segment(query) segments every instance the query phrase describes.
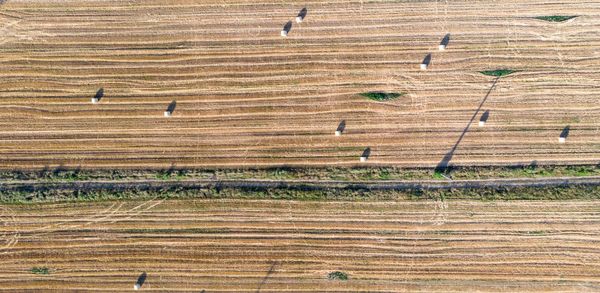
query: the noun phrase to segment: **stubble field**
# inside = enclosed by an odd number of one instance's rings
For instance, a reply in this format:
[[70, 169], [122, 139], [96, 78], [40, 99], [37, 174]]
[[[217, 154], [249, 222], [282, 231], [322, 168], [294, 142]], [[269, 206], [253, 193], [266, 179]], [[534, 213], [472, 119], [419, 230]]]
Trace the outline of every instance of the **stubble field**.
[[[443, 202], [320, 202], [209, 200], [164, 201], [152, 200], [144, 202], [114, 202], [20, 206], [2, 206], [0, 218], [0, 287], [4, 290], [92, 290], [110, 292], [131, 290], [139, 275], [146, 271], [147, 277], [142, 287], [143, 291], [180, 292], [276, 292], [327, 291], [331, 292], [388, 291], [495, 291], [530, 292], [551, 291], [600, 291], [599, 273], [600, 203], [587, 201], [535, 202], [528, 201], [494, 202], [451, 201]], [[348, 281], [328, 280], [328, 274], [335, 271], [347, 273]], [[48, 269], [48, 274], [33, 274], [31, 268]]]
[[[44, 1], [12, 0], [0, 4], [0, 168], [80, 167], [85, 168], [138, 168], [309, 165], [354, 165], [365, 148], [372, 148], [368, 164], [406, 166], [435, 166], [457, 145], [450, 163], [464, 165], [539, 163], [596, 163], [600, 158], [600, 88], [600, 7], [593, 1], [314, 1], [291, 3], [287, 1]], [[394, 101], [374, 102], [358, 94], [371, 91], [407, 93]], [[303, 23], [294, 23], [287, 39], [280, 36], [281, 27], [304, 7], [309, 11]], [[494, 79], [478, 71], [509, 68], [518, 72], [501, 78], [492, 89]], [[574, 15], [579, 16], [561, 24], [532, 18], [541, 15]], [[488, 109], [491, 115], [484, 129], [476, 126], [479, 116]], [[567, 125], [571, 130], [566, 144], [557, 144], [558, 136]], [[433, 58], [427, 71], [420, 71], [419, 64], [429, 52]], [[446, 51], [438, 52], [437, 46], [448, 32], [451, 37]], [[342, 137], [332, 135], [342, 119], [347, 123]], [[162, 117], [170, 102], [177, 101], [171, 118]], [[104, 95], [97, 105], [89, 101], [101, 87]], [[474, 120], [470, 121], [489, 90], [489, 95]], [[472, 124], [458, 144], [459, 138], [468, 125]]]

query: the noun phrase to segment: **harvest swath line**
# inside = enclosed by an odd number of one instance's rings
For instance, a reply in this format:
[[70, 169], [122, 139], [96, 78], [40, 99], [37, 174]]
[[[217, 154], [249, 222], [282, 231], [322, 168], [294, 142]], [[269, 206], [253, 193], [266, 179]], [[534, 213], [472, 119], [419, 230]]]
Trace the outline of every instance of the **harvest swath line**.
[[[447, 201], [443, 203], [428, 201], [372, 202], [316, 202], [232, 200], [194, 200], [190, 201], [169, 201], [129, 218], [121, 215], [89, 225], [83, 225], [98, 212], [111, 207], [112, 202], [92, 203], [12, 206], [10, 226], [0, 225], [1, 231], [19, 231], [21, 240], [10, 247], [3, 247], [0, 256], [0, 287], [6, 290], [31, 290], [43, 288], [112, 292], [131, 289], [141, 272], [148, 272], [142, 290], [210, 292], [266, 292], [333, 291], [337, 292], [380, 291], [506, 291], [519, 292], [600, 290], [597, 243], [600, 239], [598, 227], [600, 204], [596, 201], [531, 201], [493, 202]], [[341, 271], [350, 277], [347, 281], [328, 281], [328, 273]], [[40, 276], [30, 272], [33, 267], [48, 267], [49, 274]], [[122, 209], [131, 210], [137, 203], [126, 202]], [[45, 225], [53, 225], [53, 230], [37, 231]]]
[[[452, 165], [515, 165], [535, 161], [545, 164], [597, 163], [600, 159], [600, 113], [597, 104], [600, 61], [596, 49], [600, 44], [600, 17], [600, 8], [589, 1], [551, 2], [539, 0], [473, 1], [460, 0], [442, 4], [435, 1], [314, 1], [296, 4], [281, 0], [265, 2], [240, 0], [172, 1], [9, 1], [0, 6], [1, 55], [0, 90], [0, 165], [1, 169], [57, 167], [106, 168], [166, 168], [173, 164], [181, 168], [355, 165], [361, 148], [370, 146], [373, 152], [367, 164], [412, 167], [435, 167], [455, 144], [472, 112], [470, 106], [480, 101], [486, 78], [477, 73], [489, 68], [514, 68], [521, 72], [497, 87], [494, 101], [485, 105], [495, 114], [484, 129], [469, 129], [478, 135], [465, 135], [452, 157]], [[436, 54], [434, 62], [424, 73], [417, 68], [425, 52], [435, 52], [441, 38], [448, 33], [453, 34], [447, 50]], [[405, 97], [379, 104], [359, 96], [359, 92], [378, 91], [407, 92]], [[310, 11], [285, 39], [279, 36], [281, 25], [292, 19], [303, 6]], [[538, 20], [539, 12], [579, 16], [560, 24]], [[557, 146], [556, 135], [567, 124], [574, 129], [566, 144]], [[179, 106], [171, 119], [163, 119], [164, 105], [175, 99]], [[343, 137], [335, 137], [332, 131], [342, 118], [349, 124]], [[107, 95], [96, 106], [90, 103], [93, 93], [102, 87]]]

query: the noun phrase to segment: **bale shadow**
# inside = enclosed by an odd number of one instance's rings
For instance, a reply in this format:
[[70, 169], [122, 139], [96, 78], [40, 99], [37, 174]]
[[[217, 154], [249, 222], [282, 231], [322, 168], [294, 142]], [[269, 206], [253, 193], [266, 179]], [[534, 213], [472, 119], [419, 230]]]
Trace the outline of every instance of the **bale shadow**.
[[337, 131], [341, 132], [342, 133], [344, 132], [346, 125], [346, 121], [344, 120], [342, 120], [339, 124], [336, 130]]
[[565, 138], [565, 140], [568, 136], [570, 131], [570, 127], [568, 124], [562, 131], [560, 135], [561, 138]]
[[167, 110], [168, 112], [173, 113], [175, 109], [177, 104], [175, 100], [174, 100], [168, 105]]
[[99, 88], [94, 97], [98, 102], [103, 98], [104, 94], [104, 90], [103, 88]]
[[450, 40], [450, 36], [451, 36], [449, 32], [448, 34], [446, 34], [440, 43], [440, 45], [442, 45], [446, 47], [448, 46]]
[[363, 152], [361, 156], [362, 157], [364, 157], [368, 159], [371, 153], [371, 148], [369, 147], [367, 147]]
[[488, 110], [486, 110], [482, 115], [480, 119], [480, 121], [485, 122], [487, 122], [488, 118], [489, 120], [489, 115], [490, 111]]
[[301, 9], [297, 16], [297, 17], [301, 17], [299, 18], [304, 19], [307, 14], [307, 8], [305, 7]]
[[292, 25], [292, 21], [289, 21], [284, 25], [283, 30], [284, 31], [287, 33], [289, 33], [291, 31]]
[[432, 54], [430, 53], [428, 54], [427, 54], [422, 63], [423, 64], [427, 65], [428, 66], [430, 65], [432, 57]]
[[145, 281], [147, 277], [147, 273], [145, 272], [143, 272], [138, 278], [136, 282], [136, 285], [139, 285], [140, 289], [141, 288]]

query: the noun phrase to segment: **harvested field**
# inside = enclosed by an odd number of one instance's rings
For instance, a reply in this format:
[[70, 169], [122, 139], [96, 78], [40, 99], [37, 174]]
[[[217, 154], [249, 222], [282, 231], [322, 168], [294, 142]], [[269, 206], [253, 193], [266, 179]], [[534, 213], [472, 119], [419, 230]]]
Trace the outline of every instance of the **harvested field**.
[[[85, 1], [13, 0], [0, 2], [0, 168], [38, 168], [61, 165], [88, 168], [163, 168], [175, 165], [182, 167], [349, 165], [358, 163], [358, 156], [367, 147], [372, 147], [368, 164], [389, 164], [399, 166], [436, 166], [455, 145], [495, 79], [478, 72], [506, 68], [518, 71], [499, 80], [478, 114], [490, 109], [490, 116], [484, 128], [471, 127], [455, 150], [451, 163], [465, 165], [513, 164], [518, 163], [593, 163], [600, 160], [600, 50], [600, 6], [594, 1], [555, 1], [523, 0], [497, 1], [310, 1], [306, 2], [229, 0], [117, 1]], [[373, 91], [407, 93], [398, 99], [376, 103], [358, 94]], [[294, 23], [287, 38], [279, 36], [284, 24], [295, 17], [303, 6], [309, 10], [302, 24]], [[550, 15], [575, 15], [579, 16], [559, 24], [533, 18]], [[561, 130], [569, 124], [571, 130], [566, 144], [557, 144]], [[452, 34], [446, 51], [437, 51], [438, 44], [447, 33]], [[427, 53], [432, 53], [431, 65], [423, 72], [418, 66]], [[348, 124], [341, 138], [332, 135], [342, 119]], [[172, 117], [164, 118], [163, 113], [174, 99], [178, 103]], [[105, 92], [98, 105], [89, 102], [101, 87]]]
[[[1, 214], [0, 289], [91, 289], [108, 292], [131, 290], [138, 276], [145, 271], [148, 277], [141, 289], [150, 291], [231, 292], [299, 292], [303, 290], [341, 292], [414, 290], [471, 292], [476, 291], [600, 291], [599, 272], [600, 206], [598, 202], [547, 201], [479, 202], [472, 201], [328, 202], [198, 200], [192, 201], [107, 202], [90, 204], [63, 204], [0, 207]], [[329, 281], [326, 276], [333, 271], [348, 273], [349, 281]], [[30, 271], [33, 267], [48, 269], [48, 274], [35, 274]]]

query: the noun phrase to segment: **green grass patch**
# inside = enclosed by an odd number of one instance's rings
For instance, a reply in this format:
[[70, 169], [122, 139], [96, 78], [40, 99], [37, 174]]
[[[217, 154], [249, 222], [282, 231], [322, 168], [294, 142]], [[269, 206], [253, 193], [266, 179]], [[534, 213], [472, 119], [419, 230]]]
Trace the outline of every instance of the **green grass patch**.
[[508, 69], [498, 69], [496, 70], [480, 71], [480, 73], [485, 75], [499, 77], [505, 76], [513, 73], [517, 71], [509, 69]]
[[172, 170], [168, 169], [170, 170], [160, 170], [156, 173], [155, 178], [159, 180], [165, 180], [163, 181], [170, 180], [174, 180], [172, 179], [178, 180], [182, 180], [187, 178], [189, 173], [185, 170]]
[[438, 171], [434, 171], [433, 178], [437, 180], [447, 180], [447, 179], [443, 174], [442, 172]]
[[49, 273], [49, 269], [46, 267], [34, 267], [29, 271], [32, 272], [33, 274], [48, 275]]
[[384, 92], [366, 92], [359, 95], [361, 95], [375, 101], [383, 101], [392, 100], [400, 97], [406, 94], [404, 93], [400, 93], [390, 92], [392, 93]]
[[380, 169], [379, 172], [379, 180], [389, 180], [391, 179], [391, 175], [389, 170], [385, 169]]
[[293, 173], [286, 169], [273, 169], [266, 172], [268, 172], [267, 176], [270, 178], [276, 179], [279, 180], [284, 180], [295, 179]]
[[163, 180], [170, 180], [171, 178], [171, 174], [162, 171], [156, 174], [156, 179]]
[[598, 175], [598, 171], [597, 168], [593, 168], [588, 166], [570, 166], [565, 169], [563, 173], [568, 176], [582, 177]]
[[348, 276], [346, 273], [339, 271], [335, 271], [328, 274], [328, 279], [331, 280], [340, 280], [344, 281], [348, 280]]
[[529, 177], [546, 177], [553, 176], [553, 174], [550, 170], [543, 168], [539, 168], [536, 166], [529, 166], [531, 167], [524, 168], [523, 171], [526, 175], [524, 176]]
[[552, 22], [563, 22], [574, 18], [578, 16], [573, 16], [557, 15], [553, 15], [551, 16], [541, 16], [535, 17], [535, 19], [547, 21]]

